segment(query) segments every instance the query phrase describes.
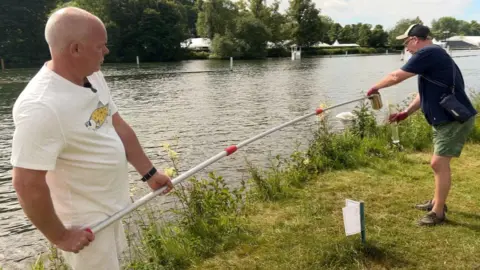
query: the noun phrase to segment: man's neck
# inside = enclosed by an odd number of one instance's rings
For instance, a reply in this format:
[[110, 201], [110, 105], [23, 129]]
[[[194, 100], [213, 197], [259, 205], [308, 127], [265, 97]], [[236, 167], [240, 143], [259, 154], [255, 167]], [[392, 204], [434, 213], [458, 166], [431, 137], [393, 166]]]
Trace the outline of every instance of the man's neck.
[[429, 46], [433, 44], [434, 43], [430, 40], [426, 40], [425, 42], [424, 40], [418, 48], [417, 51], [426, 47], [427, 46]]
[[83, 86], [85, 81], [85, 76], [80, 75], [74, 71], [74, 70], [71, 66], [66, 63], [59, 61], [52, 60], [47, 62], [47, 67], [67, 80], [71, 81], [71, 82], [80, 86]]
[[433, 44], [432, 40], [426, 40], [423, 42], [423, 46], [422, 47], [428, 46]]

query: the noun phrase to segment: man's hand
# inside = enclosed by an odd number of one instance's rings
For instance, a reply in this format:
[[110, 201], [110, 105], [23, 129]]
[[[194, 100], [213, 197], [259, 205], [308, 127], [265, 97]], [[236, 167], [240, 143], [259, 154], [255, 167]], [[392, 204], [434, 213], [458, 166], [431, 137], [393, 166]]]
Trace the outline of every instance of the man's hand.
[[164, 194], [168, 193], [172, 188], [173, 190], [173, 185], [170, 178], [166, 175], [157, 171], [147, 182], [147, 183], [150, 187], [153, 190], [157, 190], [167, 185], [167, 189], [164, 190], [163, 193]]
[[59, 240], [53, 243], [56, 246], [60, 249], [68, 252], [72, 252], [77, 253], [90, 244], [95, 238], [94, 234], [90, 231], [79, 229], [67, 229]]
[[389, 121], [390, 123], [394, 121], [399, 122], [405, 120], [408, 116], [408, 112], [404, 111], [403, 112], [391, 114], [389, 117]]
[[[112, 117], [113, 124], [117, 133], [119, 136], [125, 148], [126, 152], [127, 159], [135, 168], [140, 175], [143, 175], [151, 169], [153, 165], [149, 159], [144, 152], [133, 129], [123, 120], [119, 113], [115, 113]], [[162, 193], [164, 194], [168, 193], [173, 187], [170, 178], [164, 174], [157, 171], [147, 182], [147, 183], [153, 191], [162, 188], [163, 186], [167, 186], [167, 189]]]
[[373, 87], [367, 92], [367, 96], [370, 96], [374, 94], [378, 94], [379, 93], [379, 89], [378, 89], [374, 87]]

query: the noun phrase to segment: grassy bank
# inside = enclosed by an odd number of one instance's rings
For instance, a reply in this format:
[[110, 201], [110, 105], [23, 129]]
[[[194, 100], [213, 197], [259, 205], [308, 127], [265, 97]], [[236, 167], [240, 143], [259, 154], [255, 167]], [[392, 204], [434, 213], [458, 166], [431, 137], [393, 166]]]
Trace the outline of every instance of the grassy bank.
[[[287, 198], [283, 196], [260, 196], [261, 200], [247, 206], [246, 213], [249, 217], [246, 229], [253, 233], [255, 241], [243, 243], [232, 250], [226, 251], [195, 265], [190, 269], [400, 269], [472, 269], [480, 267], [480, 259], [477, 255], [479, 250], [480, 222], [479, 206], [480, 188], [478, 184], [480, 145], [478, 120], [475, 131], [470, 135], [469, 142], [462, 157], [453, 161], [453, 187], [448, 200], [449, 208], [446, 225], [428, 228], [416, 226], [416, 221], [425, 213], [413, 208], [415, 204], [431, 198], [433, 194], [433, 175], [429, 165], [431, 156], [430, 130], [419, 113], [401, 125], [403, 148], [389, 147], [386, 141], [387, 130], [374, 125], [366, 112], [350, 133], [335, 135], [318, 133], [309, 151], [314, 155], [305, 157], [302, 169], [321, 171], [314, 177], [306, 180], [306, 184], [296, 189], [290, 189]], [[346, 237], [344, 232], [342, 210], [347, 198], [365, 201], [367, 241], [365, 245], [361, 244], [359, 235]], [[283, 181], [282, 186], [287, 186], [292, 183], [288, 174], [283, 173], [277, 178], [263, 178], [264, 182], [276, 184]], [[257, 185], [257, 195], [265, 194], [262, 185]], [[356, 140], [363, 135], [361, 142]]]
[[[173, 218], [168, 221], [148, 205], [135, 212], [135, 223], [126, 218], [130, 248], [124, 259], [125, 269], [313, 269], [386, 268], [397, 267], [434, 269], [441, 266], [453, 268], [454, 256], [459, 256], [461, 263], [454, 266], [471, 266], [480, 263], [473, 255], [477, 250], [477, 230], [480, 226], [475, 220], [476, 199], [480, 192], [475, 183], [478, 163], [475, 158], [480, 152], [480, 121], [469, 137], [469, 144], [462, 159], [454, 161], [454, 184], [449, 202], [449, 224], [436, 228], [419, 228], [414, 223], [423, 213], [412, 208], [413, 204], [431, 198], [433, 191], [433, 178], [429, 164], [432, 131], [419, 112], [400, 124], [401, 146], [390, 143], [390, 127], [377, 124], [369, 104], [364, 104], [353, 111], [357, 117], [351, 128], [340, 134], [332, 132], [328, 124], [329, 114], [322, 117], [306, 151], [295, 151], [288, 158], [273, 158], [269, 168], [261, 168], [247, 161], [251, 176], [250, 181], [235, 188], [228, 187], [222, 177], [211, 173], [208, 179], [192, 179], [176, 189], [174, 195], [182, 206], [169, 213]], [[366, 201], [367, 245], [361, 247], [358, 236], [344, 237], [341, 211], [346, 198]], [[171, 146], [165, 145], [164, 149], [171, 159], [172, 167], [168, 171], [174, 175], [179, 169], [179, 158]], [[62, 269], [60, 260], [51, 256], [58, 269]], [[46, 269], [39, 262], [34, 269]]]
[[[394, 48], [378, 48], [356, 47], [346, 47], [344, 48], [341, 47], [337, 48], [302, 48], [302, 56], [305, 57], [343, 55], [347, 54], [351, 55], [360, 54], [364, 55], [377, 54], [384, 54], [388, 51], [390, 53], [399, 53], [399, 50]], [[209, 59], [212, 57], [210, 53], [202, 51], [189, 51], [184, 54], [184, 60], [203, 59]], [[290, 57], [291, 53], [289, 49], [285, 48], [269, 48], [267, 51], [267, 57]], [[228, 59], [229, 57], [224, 58]]]
[[[399, 53], [399, 50], [394, 48], [377, 48], [355, 47], [350, 48], [302, 48], [302, 57], [326, 56], [345, 55], [345, 54], [354, 55], [359, 54], [364, 55], [385, 54], [387, 49], [389, 53]], [[189, 60], [227, 59], [231, 58], [229, 56], [224, 58], [216, 57], [209, 52], [205, 51], [184, 50], [178, 58], [165, 62], [171, 62]], [[32, 63], [16, 62], [12, 60], [5, 64], [5, 69], [30, 68], [36, 68], [42, 65], [43, 62], [30, 62]], [[291, 51], [287, 48], [269, 48], [267, 52], [266, 58], [291, 57]], [[106, 63], [110, 64], [125, 63], [136, 63], [134, 59], [106, 59]], [[140, 63], [149, 63], [150, 61], [144, 59], [140, 59]], [[235, 59], [249, 60], [247, 58], [236, 58]]]
[[[416, 222], [424, 213], [413, 208], [414, 204], [430, 198], [433, 194], [433, 175], [429, 167], [430, 153], [426, 152], [406, 155], [392, 159], [377, 160], [368, 166], [348, 171], [329, 172], [320, 176], [300, 190], [296, 191], [291, 199], [274, 202], [257, 203], [249, 209], [250, 218], [247, 226], [250, 231], [255, 232], [256, 241], [252, 243], [244, 243], [232, 250], [225, 252], [196, 265], [191, 269], [406, 269], [477, 269], [480, 265], [478, 254], [480, 245], [480, 210], [478, 176], [480, 172], [480, 145], [469, 144], [461, 159], [453, 162], [453, 187], [448, 202], [449, 206], [448, 221], [445, 225], [432, 228], [417, 227]], [[365, 201], [367, 245], [361, 244], [359, 235], [346, 237], [344, 233], [342, 210], [346, 198]]]

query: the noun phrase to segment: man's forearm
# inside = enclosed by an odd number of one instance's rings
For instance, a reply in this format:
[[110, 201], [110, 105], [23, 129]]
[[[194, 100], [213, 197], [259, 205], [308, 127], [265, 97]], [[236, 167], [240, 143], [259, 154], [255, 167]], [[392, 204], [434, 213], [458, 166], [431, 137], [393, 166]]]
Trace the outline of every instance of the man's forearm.
[[417, 111], [420, 107], [420, 96], [418, 93], [417, 95], [413, 101], [411, 102], [406, 111], [407, 111], [408, 115], [410, 115]]
[[379, 89], [381, 89], [389, 87], [399, 83], [400, 82], [394, 71], [386, 76], [379, 82], [375, 85], [374, 84], [374, 88]]
[[386, 76], [379, 82], [375, 85], [374, 86], [373, 88], [378, 89], [386, 88], [397, 84], [415, 75], [414, 73], [407, 72], [401, 69], [399, 69], [390, 73]]
[[25, 181], [21, 179], [17, 179], [14, 175], [14, 187], [17, 193], [19, 202], [24, 212], [33, 224], [50, 242], [55, 243], [61, 240], [66, 230], [66, 229], [56, 214], [54, 208], [50, 195], [50, 191], [46, 182], [39, 182], [43, 180], [39, 180], [35, 184], [34, 181]]
[[134, 131], [125, 121], [119, 120], [115, 128], [125, 148], [127, 160], [137, 171], [142, 176], [146, 174], [153, 166], [149, 158], [146, 156]]

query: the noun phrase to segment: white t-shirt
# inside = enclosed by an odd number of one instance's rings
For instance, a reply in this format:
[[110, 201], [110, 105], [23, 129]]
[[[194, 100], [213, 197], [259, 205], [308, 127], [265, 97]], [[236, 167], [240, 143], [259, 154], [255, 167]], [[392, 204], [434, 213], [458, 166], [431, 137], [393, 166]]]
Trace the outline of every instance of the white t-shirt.
[[63, 78], [44, 65], [19, 96], [13, 107], [13, 117], [15, 128], [13, 137], [11, 162], [12, 166], [39, 170], [47, 170], [47, 180], [56, 213], [66, 226], [93, 225], [125, 207], [130, 203], [127, 160], [123, 144], [112, 124], [112, 115], [117, 112], [117, 107], [111, 98], [109, 89], [101, 72], [97, 72], [88, 77], [96, 93], [89, 88], [79, 86]]

